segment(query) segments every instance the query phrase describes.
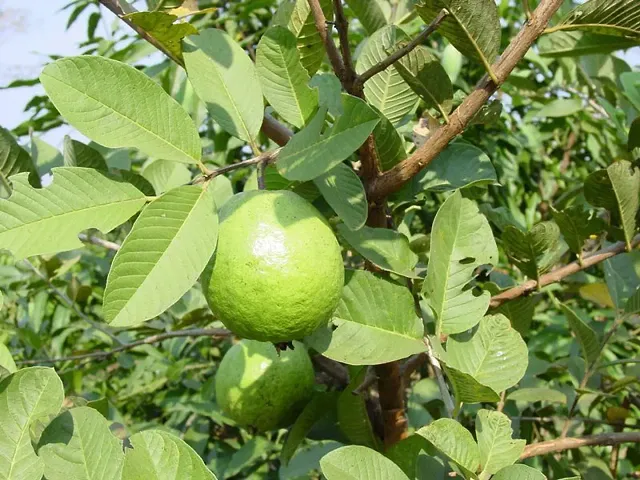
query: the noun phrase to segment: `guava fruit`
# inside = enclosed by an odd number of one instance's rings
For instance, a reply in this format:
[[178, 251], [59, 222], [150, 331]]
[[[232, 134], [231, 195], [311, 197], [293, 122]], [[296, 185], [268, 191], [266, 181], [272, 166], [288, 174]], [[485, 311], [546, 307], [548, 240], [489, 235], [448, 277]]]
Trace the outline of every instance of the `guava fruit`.
[[303, 338], [328, 322], [340, 299], [344, 280], [344, 269], [340, 246], [327, 222], [311, 204], [291, 191], [251, 191], [236, 195], [226, 202], [219, 213], [220, 223], [217, 249], [203, 276], [203, 289], [211, 309], [227, 328], [243, 338], [280, 343]]
[[298, 342], [293, 342], [294, 347], [278, 353], [273, 344], [249, 340], [243, 340], [231, 348], [225, 355], [216, 374], [215, 384], [216, 400], [223, 412], [241, 426], [253, 427], [260, 431], [266, 431], [288, 426], [294, 421], [311, 397], [315, 378], [312, 363], [304, 345]]

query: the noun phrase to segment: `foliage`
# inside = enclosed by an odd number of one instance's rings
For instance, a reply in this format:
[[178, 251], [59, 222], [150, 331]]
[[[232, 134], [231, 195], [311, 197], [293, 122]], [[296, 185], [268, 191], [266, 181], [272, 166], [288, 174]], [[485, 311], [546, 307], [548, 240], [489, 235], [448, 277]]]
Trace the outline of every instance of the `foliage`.
[[[639, 6], [635, 0], [544, 1], [534, 12], [526, 12], [519, 2], [480, 0], [296, 0], [99, 2], [74, 0], [64, 7], [70, 24], [86, 20], [89, 28], [79, 56], [51, 59], [38, 79], [18, 79], [6, 89], [41, 83], [47, 95], [30, 100], [22, 125], [0, 132], [0, 480], [255, 479], [443, 480], [452, 476], [475, 480], [636, 478], [640, 469], [637, 429], [640, 410], [639, 358], [640, 266], [638, 227], [640, 204], [640, 73], [613, 52], [640, 45]], [[339, 240], [347, 273], [340, 303], [329, 322], [302, 340], [314, 360], [316, 380], [312, 397], [290, 428], [260, 433], [239, 426], [222, 411], [215, 398], [216, 374], [223, 356], [238, 340], [208, 308], [198, 279], [218, 247], [218, 211], [233, 194], [258, 189], [291, 190], [315, 205]], [[81, 133], [52, 147], [39, 136], [65, 122]], [[120, 17], [145, 33], [145, 40], [97, 4], [128, 9]], [[588, 445], [568, 451], [560, 437], [585, 437]], [[254, 391], [251, 407], [257, 412], [264, 397]], [[379, 196], [380, 182], [391, 184], [391, 196]], [[534, 47], [521, 43], [536, 28]], [[336, 46], [324, 45], [322, 26]], [[174, 61], [159, 57], [147, 39]], [[401, 57], [385, 67], [380, 65], [392, 54]]]

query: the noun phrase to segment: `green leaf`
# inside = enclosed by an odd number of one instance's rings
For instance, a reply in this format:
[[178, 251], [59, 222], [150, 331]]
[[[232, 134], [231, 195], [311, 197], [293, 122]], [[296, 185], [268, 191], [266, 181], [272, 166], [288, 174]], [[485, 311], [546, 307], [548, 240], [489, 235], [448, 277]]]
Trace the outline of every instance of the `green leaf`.
[[[2, 184], [7, 183], [9, 177], [16, 174], [24, 172], [35, 173], [34, 165], [28, 152], [18, 145], [16, 141], [9, 131], [0, 126], [0, 175], [2, 178]], [[39, 187], [39, 178], [36, 184]], [[7, 196], [11, 192], [6, 192]], [[33, 174], [32, 178], [37, 177]]]
[[427, 23], [432, 22], [444, 8], [449, 12], [437, 31], [445, 36], [457, 50], [467, 57], [481, 61], [489, 72], [490, 64], [496, 57], [500, 48], [501, 30], [497, 6], [493, 0], [431, 0], [418, 3], [416, 9], [421, 18]]
[[354, 392], [362, 383], [365, 379], [369, 367], [361, 367], [357, 374], [353, 375], [349, 384], [340, 394], [337, 403], [337, 417], [340, 428], [351, 444], [362, 445], [376, 450], [380, 450], [382, 446], [379, 440], [374, 433], [370, 420], [365, 400], [362, 395]]
[[264, 437], [257, 436], [249, 439], [243, 446], [232, 455], [230, 461], [224, 471], [225, 478], [232, 478], [241, 472], [254, 464], [263, 457], [269, 454], [272, 447], [271, 443]]
[[437, 109], [446, 121], [453, 106], [453, 87], [447, 73], [442, 66], [438, 58], [425, 47], [420, 44], [414, 51], [415, 55], [408, 55], [394, 64], [398, 72], [405, 81], [424, 101], [428, 107]]
[[587, 365], [589, 365], [597, 361], [600, 355], [601, 350], [600, 341], [595, 331], [588, 325], [570, 308], [564, 304], [560, 304], [560, 307], [567, 319], [569, 325], [580, 345]]
[[[273, 18], [273, 24], [286, 27], [293, 32], [297, 39], [297, 47], [300, 53], [302, 64], [310, 75], [312, 75], [317, 72], [325, 56], [326, 50], [317, 30], [314, 19], [309, 6], [308, 0], [284, 0], [280, 4], [278, 9]], [[323, 12], [328, 21], [333, 20], [333, 4], [331, 0], [320, 0], [319, 2]]]
[[10, 199], [0, 201], [0, 249], [9, 249], [17, 260], [35, 255], [56, 253], [83, 247], [77, 236], [79, 232], [91, 228], [96, 228], [106, 233], [123, 223], [142, 208], [146, 201], [145, 196], [132, 185], [117, 180], [93, 169], [64, 167], [54, 169], [52, 183], [47, 188], [35, 189], [29, 185], [27, 180], [28, 174], [22, 173], [12, 177], [14, 189]]
[[409, 278], [415, 277], [414, 269], [418, 261], [418, 256], [411, 250], [408, 238], [404, 235], [391, 229], [364, 227], [356, 231], [349, 230], [343, 223], [337, 226], [339, 232], [351, 246], [361, 255], [375, 265], [384, 270], [390, 271]]
[[624, 90], [624, 94], [627, 99], [632, 103], [636, 110], [640, 110], [640, 72], [625, 72], [620, 75], [619, 80]]
[[582, 205], [577, 204], [562, 211], [552, 210], [553, 219], [559, 227], [562, 234], [570, 250], [581, 257], [583, 247], [585, 242], [590, 236], [601, 232], [604, 228], [604, 224], [600, 218], [588, 211], [583, 209]]
[[[416, 108], [418, 97], [403, 79], [395, 66], [391, 65], [383, 71], [375, 75], [364, 84], [365, 100], [383, 114], [395, 126], [401, 124], [404, 118]], [[396, 48], [400, 42], [407, 42], [411, 39], [399, 26], [389, 25], [375, 32], [368, 40], [358, 58], [356, 69], [357, 73], [361, 74], [382, 61]], [[417, 54], [414, 49], [407, 57], [408, 65], [417, 66], [418, 62], [415, 58]]]
[[580, 98], [571, 98], [569, 99], [556, 99], [547, 104], [535, 114], [537, 115], [535, 116], [544, 118], [547, 117], [553, 118], [570, 116], [582, 111], [584, 109], [582, 101]]
[[113, 261], [105, 289], [103, 310], [106, 321], [113, 326], [134, 326], [159, 315], [181, 298], [196, 282], [214, 252], [217, 240], [218, 220], [212, 190], [195, 185], [181, 187], [170, 191], [150, 204], [143, 210]]
[[364, 271], [348, 271], [342, 297], [332, 320], [338, 329], [320, 329], [306, 339], [307, 343], [320, 353], [331, 359], [352, 365], [372, 365], [386, 363], [408, 357], [413, 354], [424, 352], [426, 348], [422, 340], [424, 332], [422, 321], [416, 316], [412, 295], [406, 287]]
[[320, 73], [313, 76], [308, 84], [317, 89], [319, 96], [319, 105], [322, 106], [327, 107], [328, 111], [332, 116], [337, 117], [343, 114], [343, 109], [341, 99], [342, 86], [337, 76], [331, 73]]
[[[424, 478], [416, 475], [420, 472], [419, 460], [421, 454], [425, 455], [424, 451], [430, 456], [435, 456], [436, 452], [429, 442], [422, 436], [417, 434], [413, 434], [401, 440], [390, 447], [384, 454], [402, 469], [404, 473], [412, 479], [417, 478]], [[428, 472], [431, 474], [434, 472]]]
[[145, 179], [152, 185], [156, 195], [160, 195], [170, 190], [187, 184], [191, 181], [192, 175], [188, 168], [184, 165], [164, 160], [155, 160], [150, 163], [147, 163], [142, 170], [141, 175]]
[[640, 287], [635, 292], [627, 301], [625, 305], [625, 314], [636, 314], [640, 313]]
[[322, 472], [327, 480], [410, 480], [399, 467], [390, 460], [374, 450], [361, 446], [346, 446], [335, 450], [329, 453], [322, 458], [320, 462]]
[[302, 411], [289, 431], [283, 445], [280, 458], [283, 465], [288, 465], [295, 452], [302, 443], [316, 423], [326, 416], [330, 412], [335, 410], [336, 403], [339, 392], [315, 392], [312, 398]]
[[303, 127], [309, 120], [318, 106], [318, 91], [309, 87], [309, 75], [302, 65], [297, 47], [297, 41], [295, 35], [287, 28], [276, 26], [268, 29], [262, 37], [258, 45], [256, 55], [256, 66], [265, 97], [278, 114], [287, 122], [299, 128]]
[[173, 23], [179, 18], [175, 15], [158, 11], [152, 12], [136, 12], [128, 14], [124, 16], [140, 27], [156, 40], [161, 45], [179, 59], [182, 59], [182, 39], [189, 35], [197, 34], [198, 30], [195, 26], [187, 22]]
[[445, 70], [449, 76], [452, 83], [455, 83], [458, 78], [462, 68], [463, 62], [463, 58], [460, 52], [452, 45], [448, 44], [445, 48], [442, 54], [442, 65]]
[[572, 10], [566, 18], [559, 24], [547, 30], [551, 32], [565, 30], [584, 30], [594, 33], [634, 38], [640, 38], [640, 4], [635, 0], [590, 0]]
[[528, 352], [526, 344], [518, 332], [512, 328], [508, 319], [502, 315], [492, 315], [483, 318], [475, 332], [451, 336], [447, 340], [446, 364], [462, 372], [470, 375], [483, 385], [487, 386], [499, 393], [515, 385], [524, 377], [528, 364]]
[[255, 67], [246, 52], [224, 31], [214, 28], [201, 31], [199, 35], [189, 37], [185, 40], [183, 53], [188, 76], [197, 95], [206, 104], [210, 115], [227, 132], [250, 143], [255, 143], [263, 121], [264, 109], [261, 87]]
[[407, 158], [407, 154], [404, 143], [404, 140], [393, 125], [382, 113], [378, 112], [380, 116], [380, 121], [373, 132], [375, 147], [381, 166], [382, 171], [386, 171]]
[[83, 134], [98, 143], [110, 148], [133, 147], [148, 155], [184, 163], [198, 163], [201, 157], [201, 144], [198, 131], [186, 111], [155, 82], [139, 70], [114, 60], [95, 56], [79, 56], [60, 59], [46, 66], [41, 75], [40, 79], [49, 97], [65, 119]]
[[463, 142], [454, 142], [436, 157], [414, 180], [414, 193], [426, 190], [440, 192], [449, 191], [461, 188], [491, 184], [497, 183], [497, 176], [491, 160], [486, 153], [474, 146]]
[[468, 286], [472, 281], [477, 267], [487, 264], [495, 264], [498, 259], [498, 252], [490, 225], [473, 201], [463, 198], [459, 191], [449, 197], [440, 208], [433, 223], [428, 271], [422, 290], [436, 317], [436, 331], [450, 334], [462, 332], [476, 325], [488, 309], [491, 295], [486, 290], [477, 296]]
[[180, 480], [184, 479], [195, 480], [216, 480], [215, 475], [209, 471], [200, 457], [189, 445], [179, 438], [169, 433], [159, 430], [148, 430], [134, 434], [129, 440], [132, 445], [126, 451], [122, 480]]
[[634, 293], [640, 285], [640, 252], [636, 251], [621, 254], [608, 259], [603, 262], [606, 282], [611, 298], [617, 310], [624, 309], [627, 301]]
[[492, 312], [505, 315], [511, 322], [514, 329], [524, 337], [529, 331], [532, 321], [537, 301], [535, 296], [523, 296], [503, 303]]
[[615, 51], [631, 48], [640, 44], [640, 39], [636, 39], [605, 35], [590, 34], [578, 31], [559, 31], [551, 34], [542, 36], [539, 41], [540, 55], [548, 57], [575, 57], [584, 55], [603, 54], [609, 54]]
[[60, 167], [64, 165], [63, 157], [57, 149], [40, 138], [31, 135], [31, 157], [39, 175], [42, 176], [51, 173], [52, 169], [56, 167]]
[[588, 202], [594, 206], [604, 208], [611, 212], [622, 229], [627, 246], [631, 250], [631, 243], [636, 231], [636, 216], [640, 207], [640, 170], [629, 162], [623, 160], [614, 163], [605, 170], [596, 171], [587, 178], [584, 185], [584, 195]]
[[517, 267], [530, 278], [537, 280], [541, 274], [549, 270], [557, 262], [560, 242], [560, 230], [557, 224], [548, 221], [536, 224], [530, 231], [526, 233], [511, 225], [506, 226], [502, 235], [502, 239], [506, 252]]
[[[629, 132], [628, 141], [628, 150], [631, 151], [636, 148], [640, 148], [640, 116], [632, 122]], [[2, 147], [0, 147], [0, 152], [2, 152]]]
[[39, 443], [38, 454], [45, 464], [44, 474], [48, 480], [121, 480], [124, 457], [122, 443], [111, 432], [109, 428], [109, 422], [95, 409], [88, 407], [78, 407], [67, 411], [58, 416], [45, 428]]
[[473, 404], [485, 402], [495, 402], [499, 401], [500, 397], [496, 392], [487, 386], [481, 384], [472, 376], [456, 369], [445, 364], [444, 367], [447, 377], [451, 383], [453, 388], [455, 398], [458, 405], [465, 404]]
[[538, 471], [525, 465], [513, 465], [504, 468], [491, 478], [494, 480], [547, 480], [547, 477]]
[[387, 21], [379, 0], [346, 0], [346, 3], [361, 23], [365, 30], [370, 35], [387, 25]]
[[343, 163], [339, 163], [334, 168], [314, 179], [314, 183], [320, 191], [327, 202], [345, 223], [350, 230], [359, 230], [366, 223], [368, 212], [368, 206], [365, 189], [360, 178], [350, 167]]
[[334, 124], [323, 135], [322, 130], [327, 109], [322, 106], [308, 126], [293, 136], [279, 154], [276, 165], [280, 174], [289, 180], [306, 181], [311, 180], [327, 172], [346, 159], [360, 147], [371, 133], [379, 121], [378, 115], [361, 99], [346, 94], [342, 94], [343, 115], [337, 118]]
[[482, 467], [481, 477], [490, 478], [488, 476], [496, 473], [503, 468], [513, 464], [518, 460], [524, 449], [526, 444], [526, 440], [513, 440], [512, 435], [511, 420], [501, 412], [485, 410], [480, 410], [476, 417], [476, 422], [475, 426], [480, 455], [480, 460]]
[[478, 446], [474, 440], [472, 434], [458, 422], [454, 420], [446, 418], [442, 418], [435, 421], [429, 425], [418, 430], [417, 433], [427, 439], [434, 447], [460, 467], [466, 475], [474, 474], [480, 468], [480, 451]]
[[64, 165], [68, 167], [78, 167], [91, 168], [102, 171], [108, 171], [108, 167], [104, 158], [99, 152], [80, 142], [71, 139], [68, 135], [64, 137]]
[[548, 388], [521, 388], [508, 394], [507, 399], [518, 402], [525, 402], [529, 403], [544, 402], [557, 403], [566, 405], [567, 401], [566, 395], [561, 391]]
[[19, 371], [0, 381], [0, 423], [3, 434], [0, 438], [0, 480], [41, 480], [44, 473], [44, 465], [42, 459], [35, 454], [28, 429], [37, 418], [58, 414], [64, 397], [63, 384], [52, 368], [36, 367], [31, 367]]
[[[4, 369], [9, 374], [17, 372], [17, 367], [14, 361], [8, 348], [4, 343], [0, 343], [0, 368]], [[2, 296], [0, 292], [0, 297]], [[1, 305], [1, 299], [0, 302]]]

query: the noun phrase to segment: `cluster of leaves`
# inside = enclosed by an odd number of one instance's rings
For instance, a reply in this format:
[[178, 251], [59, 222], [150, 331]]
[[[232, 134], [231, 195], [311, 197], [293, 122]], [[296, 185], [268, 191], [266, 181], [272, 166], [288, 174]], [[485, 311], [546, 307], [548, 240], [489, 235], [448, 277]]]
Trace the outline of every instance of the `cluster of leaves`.
[[[66, 121], [91, 140], [88, 145], [66, 138], [62, 154], [33, 134], [27, 152], [8, 130], [0, 130], [0, 249], [4, 249], [0, 277], [4, 300], [0, 330], [0, 429], [0, 479], [215, 478], [312, 478], [319, 469], [326, 478], [443, 479], [452, 471], [466, 479], [610, 478], [632, 474], [640, 468], [640, 456], [630, 449], [609, 465], [600, 459], [601, 447], [582, 449], [560, 459], [547, 455], [516, 465], [528, 443], [627, 428], [640, 409], [637, 330], [639, 309], [640, 257], [633, 249], [638, 243], [640, 115], [640, 75], [611, 52], [640, 44], [640, 4], [632, 0], [591, 0], [573, 9], [565, 8], [504, 84], [503, 93], [476, 114], [467, 130], [387, 201], [392, 229], [367, 226], [368, 204], [356, 151], [371, 137], [383, 173], [408, 160], [469, 94], [483, 73], [495, 78], [491, 63], [526, 18], [518, 5], [490, 0], [346, 1], [356, 74], [363, 75], [405, 44], [446, 9], [438, 34], [365, 82], [362, 98], [342, 92], [341, 80], [329, 70], [324, 47], [307, 0], [227, 2], [150, 2], [147, 12], [128, 12], [125, 19], [154, 39], [183, 68], [167, 61], [135, 69], [150, 52], [149, 45], [115, 26], [107, 39], [96, 35], [101, 13], [90, 0], [71, 2], [70, 24], [91, 9], [85, 55], [54, 60], [38, 79], [14, 82], [10, 88], [40, 82], [48, 95], [32, 100], [33, 116], [12, 133], [44, 132]], [[350, 267], [342, 298], [330, 324], [304, 340], [314, 354], [332, 361], [334, 375], [318, 371], [318, 391], [285, 437], [281, 431], [262, 436], [240, 429], [219, 411], [212, 391], [217, 365], [227, 346], [196, 282], [216, 248], [219, 209], [233, 194], [262, 184], [268, 189], [291, 189], [311, 201], [332, 221]], [[410, 436], [387, 449], [378, 405], [368, 380], [375, 366], [406, 359], [406, 410]], [[266, 114], [296, 132], [281, 149], [261, 129]], [[538, 283], [539, 291], [504, 302], [499, 296], [527, 278]], [[552, 269], [575, 260], [578, 273], [543, 290]], [[607, 247], [621, 253], [588, 270], [578, 268], [599, 249]], [[243, 161], [268, 150], [274, 163], [264, 167], [263, 179]], [[15, 366], [55, 361], [59, 370]], [[328, 19], [334, 17], [331, 0], [318, 2]]]

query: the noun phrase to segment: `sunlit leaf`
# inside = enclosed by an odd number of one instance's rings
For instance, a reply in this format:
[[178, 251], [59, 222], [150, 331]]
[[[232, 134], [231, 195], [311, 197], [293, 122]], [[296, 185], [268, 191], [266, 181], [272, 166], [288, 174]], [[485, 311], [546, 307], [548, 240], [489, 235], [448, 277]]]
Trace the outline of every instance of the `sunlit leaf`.
[[314, 183], [320, 191], [327, 202], [351, 230], [358, 230], [365, 224], [368, 213], [368, 206], [365, 189], [360, 178], [351, 168], [343, 163], [339, 163], [334, 168], [314, 179]]
[[410, 480], [398, 466], [381, 454], [369, 448], [361, 446], [346, 446], [333, 451], [323, 457], [320, 462], [322, 472], [327, 480]]

